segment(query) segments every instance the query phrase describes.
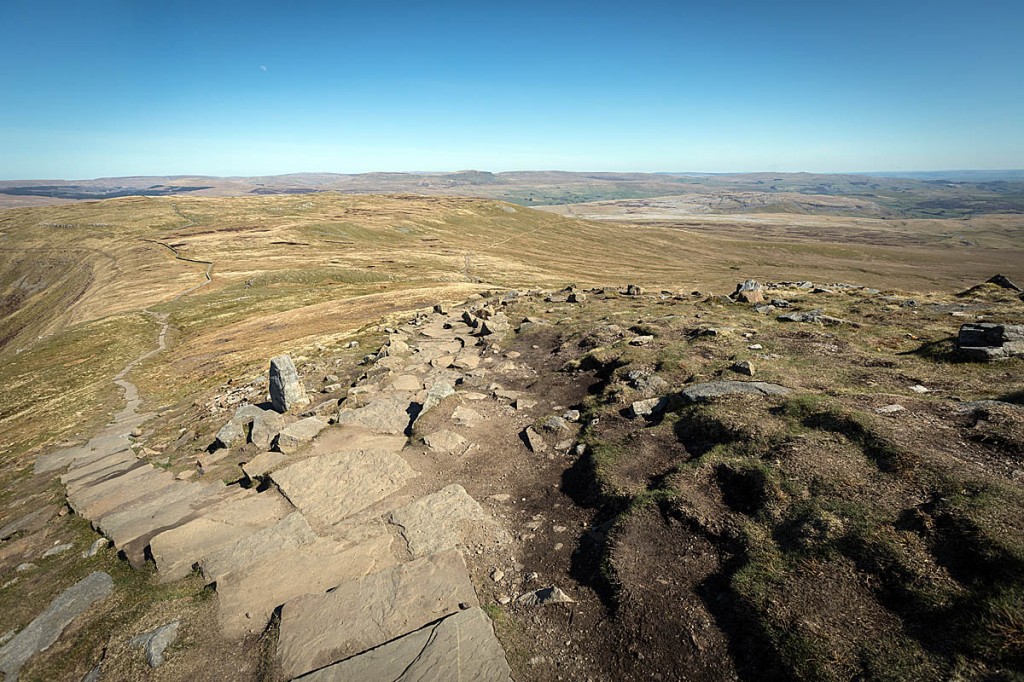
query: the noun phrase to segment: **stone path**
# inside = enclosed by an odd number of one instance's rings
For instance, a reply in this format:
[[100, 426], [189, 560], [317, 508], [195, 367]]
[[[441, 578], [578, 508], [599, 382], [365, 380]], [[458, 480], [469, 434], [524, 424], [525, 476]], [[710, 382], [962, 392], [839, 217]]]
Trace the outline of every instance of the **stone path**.
[[[503, 329], [504, 320], [483, 310], [489, 321], [467, 313], [426, 317], [392, 335], [337, 412], [323, 423], [281, 422], [281, 432], [270, 434], [278, 452], [262, 457], [258, 469], [264, 490], [204, 481], [183, 481], [135, 457], [129, 435], [146, 417], [136, 415], [138, 393], [123, 378], [128, 404], [110, 425], [85, 444], [38, 458], [37, 473], [61, 471], [70, 506], [110, 539], [134, 567], [153, 560], [160, 580], [176, 580], [198, 568], [206, 581], [217, 587], [220, 630], [230, 638], [262, 634], [277, 609], [281, 614], [278, 655], [286, 677], [321, 680], [510, 680], [510, 671], [501, 646], [480, 606], [462, 553], [471, 537], [502, 532], [457, 480], [440, 480], [431, 491], [410, 463], [408, 437], [417, 418], [460, 392], [455, 385], [481, 364], [481, 336]], [[453, 460], [473, 446], [454, 429], [427, 440], [435, 451], [450, 452]]]

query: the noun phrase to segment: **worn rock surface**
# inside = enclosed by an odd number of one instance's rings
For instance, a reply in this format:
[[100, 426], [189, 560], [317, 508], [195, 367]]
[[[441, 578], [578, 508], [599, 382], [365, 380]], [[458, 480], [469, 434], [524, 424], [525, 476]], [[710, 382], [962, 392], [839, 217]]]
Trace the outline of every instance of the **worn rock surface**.
[[[286, 676], [293, 677], [363, 652], [459, 611], [461, 604], [477, 606], [478, 602], [461, 554], [453, 551], [412, 561], [341, 585], [330, 593], [304, 596], [285, 604], [282, 610], [278, 650], [282, 671]], [[324, 628], [323, 623], [333, 623], [334, 627]]]
[[463, 528], [466, 522], [486, 520], [486, 516], [479, 504], [459, 484], [452, 484], [437, 492], [419, 499], [391, 513], [389, 517], [390, 522], [398, 526], [407, 543], [412, 556], [421, 557], [455, 548], [461, 544]]
[[302, 677], [303, 682], [331, 682], [385, 680], [396, 682], [446, 682], [450, 680], [471, 680], [483, 682], [507, 682], [510, 678], [510, 671], [503, 649], [494, 634], [490, 620], [481, 608], [470, 608], [360, 655], [316, 671]]
[[309, 518], [325, 525], [332, 525], [358, 512], [401, 488], [416, 473], [399, 454], [381, 450], [343, 451], [306, 459], [273, 472], [270, 476], [289, 500]]
[[734, 395], [752, 395], [769, 396], [786, 395], [790, 393], [790, 389], [779, 385], [765, 382], [727, 381], [713, 381], [690, 386], [681, 391], [679, 395], [684, 402], [690, 403], [705, 402], [716, 398]]
[[21, 668], [33, 655], [46, 649], [54, 643], [71, 622], [98, 601], [107, 597], [113, 589], [113, 581], [108, 574], [101, 572], [94, 572], [63, 592], [38, 616], [26, 627], [0, 649], [0, 670], [4, 675], [4, 682], [14, 682], [18, 679]]

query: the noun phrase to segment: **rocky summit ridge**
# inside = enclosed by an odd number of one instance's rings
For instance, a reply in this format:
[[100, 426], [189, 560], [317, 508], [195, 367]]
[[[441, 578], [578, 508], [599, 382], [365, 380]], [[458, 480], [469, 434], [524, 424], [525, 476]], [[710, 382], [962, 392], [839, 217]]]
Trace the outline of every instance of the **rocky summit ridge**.
[[[269, 372], [209, 401], [205, 449], [180, 471], [147, 453], [147, 436], [163, 417], [139, 413], [138, 391], [120, 374], [128, 404], [90, 440], [37, 457], [36, 476], [58, 476], [70, 510], [103, 536], [129, 565], [161, 585], [199, 579], [215, 599], [215, 635], [262, 651], [259, 679], [337, 680], [639, 678], [749, 679], [755, 658], [769, 650], [766, 679], [865, 672], [873, 655], [928, 678], [967, 660], [984, 674], [1013, 670], [1019, 662], [1012, 638], [995, 654], [963, 636], [937, 652], [924, 650], [917, 617], [871, 581], [886, 585], [914, 565], [939, 617], [958, 603], [1010, 616], [981, 623], [1011, 629], [1020, 609], [998, 600], [1019, 593], [1021, 518], [1005, 508], [1024, 484], [1020, 397], [1023, 315], [980, 289], [967, 297], [912, 297], [856, 285], [744, 280], [730, 297], [628, 286], [489, 292], [380, 325], [380, 346], [357, 361], [349, 385], [336, 374], [317, 376], [286, 352], [269, 360]], [[59, 596], [44, 613], [0, 648], [0, 669], [13, 681], [23, 665], [111, 590], [111, 576], [97, 572]], [[830, 605], [786, 614], [778, 601], [819, 599], [805, 573], [813, 564], [887, 640], [836, 624]], [[153, 670], [173, 670], [193, 623], [168, 616], [129, 640]], [[995, 527], [939, 495], [974, 486], [998, 501]], [[979, 548], [958, 548], [960, 562], [1001, 552], [969, 569], [944, 563], [952, 528], [970, 522]], [[832, 652], [803, 666], [787, 653], [787, 618], [805, 640]], [[887, 563], [873, 564], [877, 533], [900, 534]], [[6, 524], [4, 540], [34, 531], [37, 511]], [[99, 657], [88, 679], [116, 676], [118, 662]], [[914, 497], [923, 484], [940, 498]], [[824, 613], [825, 625], [803, 624]]]

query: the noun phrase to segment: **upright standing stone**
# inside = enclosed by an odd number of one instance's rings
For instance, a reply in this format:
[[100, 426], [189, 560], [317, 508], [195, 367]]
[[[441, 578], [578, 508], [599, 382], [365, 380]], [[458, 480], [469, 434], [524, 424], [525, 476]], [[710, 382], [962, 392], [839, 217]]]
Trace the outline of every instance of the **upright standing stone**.
[[307, 404], [309, 401], [294, 364], [289, 355], [284, 354], [271, 358], [270, 373], [270, 392], [272, 404], [276, 411], [283, 413], [294, 407]]

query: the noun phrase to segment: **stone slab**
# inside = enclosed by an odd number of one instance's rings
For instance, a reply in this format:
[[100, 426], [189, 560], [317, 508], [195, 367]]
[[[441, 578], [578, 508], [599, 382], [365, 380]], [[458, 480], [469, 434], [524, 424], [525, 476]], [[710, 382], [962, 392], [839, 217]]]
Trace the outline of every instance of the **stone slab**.
[[69, 624], [98, 601], [108, 596], [113, 589], [113, 581], [108, 574], [101, 572], [94, 572], [63, 592], [38, 616], [26, 627], [0, 649], [0, 670], [3, 674], [5, 682], [16, 682], [22, 666], [35, 654], [46, 649], [54, 643]]
[[185, 577], [203, 557], [254, 534], [260, 529], [275, 525], [293, 510], [290, 504], [275, 490], [230, 500], [210, 508], [203, 515], [184, 524], [156, 535], [150, 540], [150, 548], [161, 582]]
[[402, 457], [395, 453], [381, 450], [353, 451], [348, 450], [305, 459], [273, 472], [270, 476], [287, 498], [312, 521], [328, 526], [335, 524], [384, 498], [401, 488], [407, 480], [417, 474]]
[[278, 653], [283, 674], [291, 678], [364, 652], [459, 611], [460, 605], [479, 606], [462, 555], [457, 552], [447, 552], [419, 559], [340, 585], [330, 593], [300, 597], [285, 604], [282, 610]]
[[202, 557], [199, 563], [207, 583], [217, 582], [227, 574], [240, 570], [266, 557], [282, 551], [296, 548], [315, 542], [316, 536], [301, 513], [293, 512], [274, 525], [260, 529], [249, 535], [241, 537]]
[[339, 412], [337, 423], [341, 425], [348, 424], [356, 425], [380, 434], [405, 434], [412, 419], [412, 403], [404, 394], [396, 393], [383, 395], [375, 398], [365, 406], [353, 410], [343, 409]]
[[475, 682], [509, 682], [511, 672], [501, 645], [495, 636], [490, 620], [481, 608], [469, 608], [365, 653], [297, 678], [303, 682], [447, 682], [451, 680], [471, 680]]
[[455, 548], [461, 544], [465, 522], [484, 521], [488, 518], [477, 501], [470, 496], [461, 485], [452, 484], [435, 493], [425, 496], [391, 513], [388, 518], [390, 522], [398, 526], [413, 557], [422, 557]]
[[310, 544], [269, 555], [241, 570], [223, 576], [217, 583], [220, 627], [225, 636], [232, 638], [263, 632], [275, 609], [280, 606], [304, 595], [322, 596], [328, 589], [393, 566], [397, 562], [391, 549], [392, 537], [383, 533], [354, 546], [327, 538], [318, 538]]
[[682, 390], [679, 394], [684, 403], [696, 403], [709, 401], [719, 397], [725, 397], [733, 395], [746, 395], [777, 396], [790, 394], [791, 389], [775, 384], [764, 382], [725, 381], [713, 381], [692, 385]]

